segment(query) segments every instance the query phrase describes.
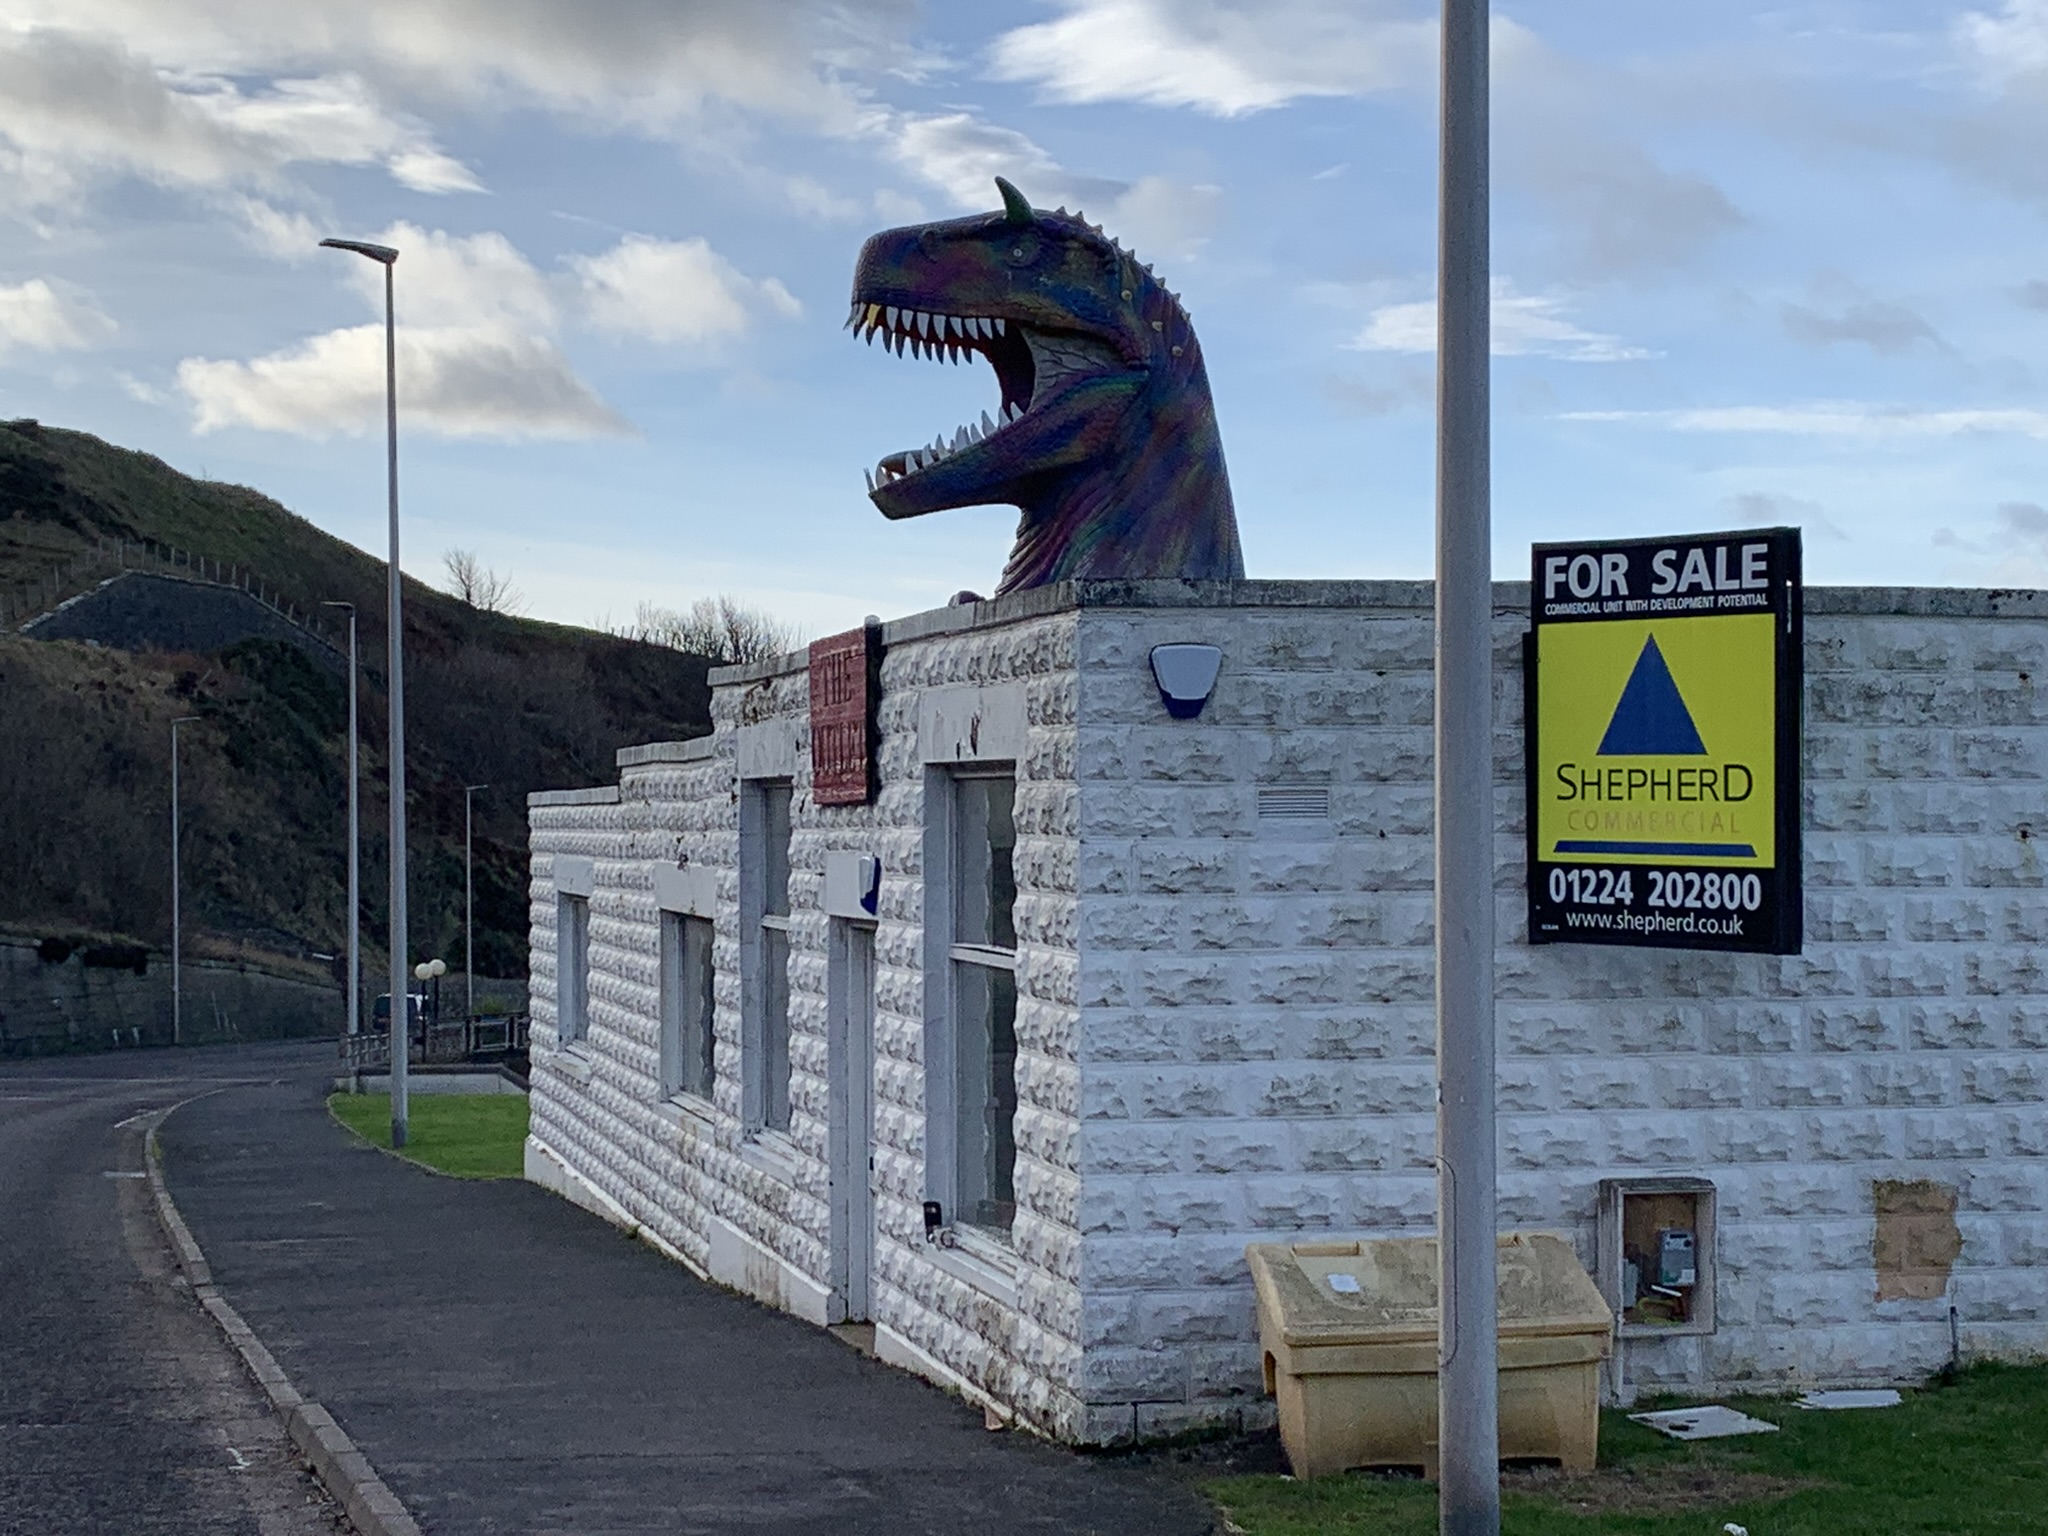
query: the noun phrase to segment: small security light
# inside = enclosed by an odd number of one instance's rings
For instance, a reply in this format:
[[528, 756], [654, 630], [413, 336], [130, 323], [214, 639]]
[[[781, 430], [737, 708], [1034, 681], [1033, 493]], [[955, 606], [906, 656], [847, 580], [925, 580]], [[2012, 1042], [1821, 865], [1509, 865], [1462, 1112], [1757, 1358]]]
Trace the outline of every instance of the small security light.
[[1172, 643], [1155, 646], [1150, 653], [1150, 664], [1163, 702], [1173, 719], [1190, 719], [1199, 716], [1213, 690], [1220, 670], [1221, 648], [1212, 645], [1189, 643]]

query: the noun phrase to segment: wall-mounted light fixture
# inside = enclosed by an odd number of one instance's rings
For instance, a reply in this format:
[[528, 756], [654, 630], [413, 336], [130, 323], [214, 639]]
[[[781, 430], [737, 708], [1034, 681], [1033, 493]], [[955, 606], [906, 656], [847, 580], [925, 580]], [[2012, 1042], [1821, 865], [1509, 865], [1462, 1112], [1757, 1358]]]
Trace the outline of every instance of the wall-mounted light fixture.
[[1221, 650], [1212, 644], [1172, 643], [1155, 646], [1150, 653], [1151, 668], [1163, 702], [1173, 719], [1191, 719], [1199, 715], [1213, 690], [1220, 670]]

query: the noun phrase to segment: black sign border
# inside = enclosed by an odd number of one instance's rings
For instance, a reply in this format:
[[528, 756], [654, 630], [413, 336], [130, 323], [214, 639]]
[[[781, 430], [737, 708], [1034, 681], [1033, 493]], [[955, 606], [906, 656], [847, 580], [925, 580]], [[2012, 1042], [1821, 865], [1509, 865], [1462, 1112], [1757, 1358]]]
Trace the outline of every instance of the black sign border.
[[[1801, 530], [1794, 526], [1612, 540], [1531, 544], [1529, 630], [1523, 635], [1525, 839], [1525, 924], [1530, 945], [1571, 944], [1794, 955], [1803, 950], [1803, 814], [1804, 592]], [[1540, 871], [1537, 630], [1546, 623], [1600, 623], [1601, 619], [1545, 620], [1541, 614], [1542, 561], [1545, 554], [1724, 543], [1765, 538], [1780, 547], [1787, 584], [1784, 623], [1778, 627], [1775, 671], [1776, 751], [1776, 866], [1771, 875], [1776, 893], [1774, 927], [1757, 942], [1730, 941], [1719, 935], [1646, 934], [1625, 930], [1580, 930], [1543, 934], [1537, 924]]]

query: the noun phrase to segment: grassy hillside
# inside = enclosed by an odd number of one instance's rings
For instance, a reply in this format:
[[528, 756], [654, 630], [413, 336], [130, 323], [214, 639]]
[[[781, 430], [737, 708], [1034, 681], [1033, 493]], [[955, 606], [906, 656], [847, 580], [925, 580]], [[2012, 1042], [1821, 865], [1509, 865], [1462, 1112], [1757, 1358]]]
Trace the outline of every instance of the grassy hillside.
[[[106, 934], [162, 945], [169, 937], [169, 720], [198, 715], [184, 731], [186, 941], [197, 952], [294, 956], [339, 950], [345, 930], [345, 684], [287, 645], [251, 640], [214, 655], [127, 654], [80, 643], [38, 641], [6, 633], [0, 649], [0, 925], [20, 931]], [[709, 728], [705, 659], [576, 628], [483, 613], [409, 579], [406, 585], [409, 857], [413, 952], [461, 963], [463, 785], [489, 784], [476, 799], [477, 968], [484, 974], [522, 975], [525, 956], [525, 794], [608, 781], [620, 745], [700, 734]], [[184, 476], [156, 459], [77, 433], [21, 422], [0, 424], [0, 590], [118, 539], [166, 544], [251, 571], [305, 611], [330, 598], [358, 604], [363, 652], [363, 916], [366, 943], [381, 939], [385, 921], [384, 565], [254, 491]]]

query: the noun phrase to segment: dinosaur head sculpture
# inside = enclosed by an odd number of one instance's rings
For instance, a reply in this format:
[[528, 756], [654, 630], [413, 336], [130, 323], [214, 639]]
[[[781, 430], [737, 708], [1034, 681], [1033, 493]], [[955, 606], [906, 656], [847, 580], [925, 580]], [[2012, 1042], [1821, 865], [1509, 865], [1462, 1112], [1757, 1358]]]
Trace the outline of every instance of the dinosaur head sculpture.
[[869, 475], [871, 500], [892, 520], [968, 505], [1009, 502], [1021, 508], [1018, 538], [997, 591], [1004, 592], [1070, 579], [1236, 579], [1244, 575], [1231, 495], [1200, 348], [1182, 306], [1137, 259], [1079, 216], [1033, 210], [1015, 188], [998, 178], [1004, 206], [1000, 212], [884, 231], [867, 240], [857, 263], [848, 328], [897, 352], [955, 362], [980, 356], [991, 364], [1001, 389], [1000, 408], [924, 447], [885, 455]]

